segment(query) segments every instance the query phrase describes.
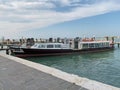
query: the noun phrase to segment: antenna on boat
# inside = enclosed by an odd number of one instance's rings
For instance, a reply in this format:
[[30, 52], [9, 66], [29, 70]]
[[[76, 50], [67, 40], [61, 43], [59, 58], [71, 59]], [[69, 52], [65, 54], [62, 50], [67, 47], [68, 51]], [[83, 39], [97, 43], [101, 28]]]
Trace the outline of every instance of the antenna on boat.
[[83, 39], [87, 38], [85, 37], [87, 36], [83, 35]]
[[95, 40], [95, 35], [93, 35], [93, 40]]

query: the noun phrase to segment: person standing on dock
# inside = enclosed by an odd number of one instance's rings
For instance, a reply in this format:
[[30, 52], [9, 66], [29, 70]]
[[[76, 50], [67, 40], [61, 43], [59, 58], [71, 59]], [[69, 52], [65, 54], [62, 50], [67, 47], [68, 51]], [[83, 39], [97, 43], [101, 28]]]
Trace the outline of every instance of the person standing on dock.
[[6, 49], [6, 54], [9, 55], [9, 49]]

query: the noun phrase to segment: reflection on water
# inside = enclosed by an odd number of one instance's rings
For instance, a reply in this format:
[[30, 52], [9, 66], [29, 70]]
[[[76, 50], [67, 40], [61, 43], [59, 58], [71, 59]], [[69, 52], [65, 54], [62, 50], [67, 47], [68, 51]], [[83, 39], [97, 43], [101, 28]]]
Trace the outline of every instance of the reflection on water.
[[120, 87], [120, 49], [115, 49], [117, 50], [104, 52], [94, 53], [79, 54], [75, 55], [76, 54], [61, 56], [54, 56], [46, 57], [42, 57], [26, 58], [29, 60], [46, 65], [52, 67], [62, 70], [66, 72], [76, 74], [83, 77], [87, 77], [87, 78], [95, 80], [108, 84], [115, 86]]

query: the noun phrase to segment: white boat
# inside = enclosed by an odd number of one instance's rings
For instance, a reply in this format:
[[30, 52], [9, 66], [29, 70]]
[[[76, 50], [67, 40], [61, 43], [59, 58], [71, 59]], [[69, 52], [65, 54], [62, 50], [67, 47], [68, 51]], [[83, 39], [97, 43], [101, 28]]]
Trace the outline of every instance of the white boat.
[[37, 56], [44, 56], [57, 55], [61, 55], [75, 53], [81, 53], [94, 52], [98, 52], [103, 51], [110, 50], [114, 49], [114, 45], [110, 43], [112, 42], [108, 41], [97, 41], [93, 40], [95, 41], [78, 41], [76, 44], [76, 42], [65, 44], [67, 43], [35, 43], [32, 47], [28, 48], [24, 47], [26, 48], [20, 48], [25, 52], [23, 53], [22, 54], [18, 52], [14, 54], [17, 56], [20, 57]]

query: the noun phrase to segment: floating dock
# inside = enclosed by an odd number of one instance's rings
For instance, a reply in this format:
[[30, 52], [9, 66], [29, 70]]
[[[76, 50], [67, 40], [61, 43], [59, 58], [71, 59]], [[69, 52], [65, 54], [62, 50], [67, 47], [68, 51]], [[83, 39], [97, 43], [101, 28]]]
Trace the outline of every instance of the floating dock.
[[2, 54], [0, 54], [0, 90], [120, 90], [120, 88], [115, 87], [98, 82], [77, 76], [78, 75], [69, 74], [65, 72], [40, 64], [32, 62], [19, 58], [8, 55]]

